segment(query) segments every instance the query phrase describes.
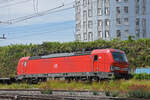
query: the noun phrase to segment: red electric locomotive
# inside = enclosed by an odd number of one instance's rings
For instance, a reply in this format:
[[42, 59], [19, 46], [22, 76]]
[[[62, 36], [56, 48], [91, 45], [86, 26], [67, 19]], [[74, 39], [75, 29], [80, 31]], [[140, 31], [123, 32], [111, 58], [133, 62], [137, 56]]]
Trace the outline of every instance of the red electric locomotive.
[[129, 72], [129, 64], [125, 54], [123, 51], [115, 49], [97, 49], [90, 52], [82, 53], [67, 53], [51, 54], [46, 56], [26, 57], [21, 58], [19, 61], [17, 69], [17, 78], [19, 79], [23, 79], [30, 80], [28, 79], [38, 80], [38, 81], [43, 79], [50, 78], [54, 78], [81, 79], [106, 79], [110, 78], [114, 75], [116, 77], [118, 77], [127, 76]]

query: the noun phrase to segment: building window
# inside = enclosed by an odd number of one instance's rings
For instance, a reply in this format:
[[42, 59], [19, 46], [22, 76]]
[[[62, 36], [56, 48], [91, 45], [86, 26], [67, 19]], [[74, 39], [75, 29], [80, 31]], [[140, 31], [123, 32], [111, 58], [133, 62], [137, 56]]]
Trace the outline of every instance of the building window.
[[92, 9], [92, 0], [88, 0], [88, 9]]
[[102, 8], [103, 0], [97, 0], [97, 15], [100, 16], [102, 15]]
[[116, 21], [116, 25], [121, 25], [121, 18], [117, 18]]
[[80, 13], [76, 13], [76, 21], [80, 21], [81, 14]]
[[76, 32], [80, 31], [81, 25], [82, 24], [78, 23], [76, 25]]
[[140, 5], [139, 4], [139, 0], [136, 0], [136, 15], [139, 15]]
[[116, 2], [121, 2], [121, 0], [116, 0]]
[[110, 26], [110, 22], [109, 19], [105, 19], [105, 24], [106, 28], [108, 26]]
[[103, 26], [103, 21], [102, 20], [98, 20], [98, 24], [97, 22], [98, 26], [98, 28], [97, 26], [99, 32], [101, 30], [102, 32]]
[[128, 6], [125, 6], [124, 9], [124, 13], [127, 14], [128, 14]]
[[84, 40], [87, 40], [87, 33], [84, 33], [83, 36]]
[[139, 27], [140, 23], [140, 19], [138, 18], [136, 18], [136, 27]]
[[88, 16], [91, 17], [92, 17], [92, 9], [88, 9]]
[[105, 30], [105, 38], [109, 38], [110, 34], [109, 35], [109, 30]]
[[121, 31], [119, 30], [116, 31], [117, 35], [117, 38], [121, 39]]
[[120, 7], [116, 7], [116, 11], [118, 15], [119, 14], [121, 13], [121, 8]]
[[100, 8], [97, 9], [97, 14], [98, 16], [102, 16], [102, 9]]
[[142, 26], [143, 32], [142, 30], [143, 34], [144, 39], [146, 36], [146, 19], [144, 17], [142, 20]]
[[105, 15], [109, 15], [110, 13], [110, 0], [104, 0], [104, 9]]
[[129, 2], [127, 1], [129, 0], [124, 0], [125, 3]]
[[139, 38], [140, 36], [140, 28], [137, 28], [136, 31], [136, 37]]
[[88, 21], [88, 28], [92, 29], [93, 25], [93, 22], [92, 21]]
[[109, 15], [110, 13], [109, 7], [105, 7], [105, 15]]
[[127, 30], [124, 31], [125, 38], [128, 38], [129, 31]]
[[142, 15], [146, 15], [146, 0], [141, 0], [143, 1], [142, 4], [143, 2], [142, 7]]
[[102, 8], [103, 0], [97, 0], [97, 8]]
[[79, 41], [81, 40], [81, 35], [79, 34], [76, 35], [76, 40]]
[[80, 13], [80, 1], [76, 2], [76, 9], [77, 13]]
[[139, 38], [140, 36], [140, 19], [138, 18], [136, 18], [136, 37]]
[[102, 31], [98, 31], [98, 38], [103, 38], [103, 34]]
[[93, 41], [93, 34], [94, 33], [90, 32], [88, 34], [88, 39], [89, 41]]
[[87, 0], [83, 0], [83, 6], [86, 7], [87, 5]]
[[128, 25], [128, 18], [124, 18], [124, 25]]
[[84, 20], [83, 24], [83, 28], [84, 32], [85, 32], [87, 28], [87, 24]]
[[83, 11], [83, 21], [86, 21], [87, 19], [87, 11]]
[[109, 7], [110, 4], [110, 0], [104, 0], [104, 5], [107, 7]]
[[98, 20], [98, 27], [102, 27], [103, 25], [103, 24], [102, 20]]

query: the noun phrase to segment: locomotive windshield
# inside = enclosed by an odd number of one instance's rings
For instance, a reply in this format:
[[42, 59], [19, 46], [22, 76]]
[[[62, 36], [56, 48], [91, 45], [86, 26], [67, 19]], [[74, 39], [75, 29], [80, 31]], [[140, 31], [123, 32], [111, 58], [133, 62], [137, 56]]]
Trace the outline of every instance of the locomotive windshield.
[[127, 58], [125, 54], [125, 53], [116, 52], [112, 52], [112, 55], [115, 61], [124, 62], [128, 62]]

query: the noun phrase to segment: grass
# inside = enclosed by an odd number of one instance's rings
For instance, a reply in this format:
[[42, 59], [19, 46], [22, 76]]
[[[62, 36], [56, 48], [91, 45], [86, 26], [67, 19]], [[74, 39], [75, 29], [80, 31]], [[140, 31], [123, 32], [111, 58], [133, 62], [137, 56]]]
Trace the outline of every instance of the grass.
[[[87, 82], [77, 82], [73, 81], [69, 83], [67, 81], [61, 80], [52, 80], [42, 83], [40, 83], [36, 85], [34, 83], [34, 85], [22, 83], [23, 84], [14, 84], [8, 85], [4, 84], [0, 84], [0, 88], [3, 89], [38, 89], [47, 90], [42, 93], [52, 93], [51, 90], [66, 90], [70, 91], [74, 90], [78, 90], [93, 91], [93, 95], [97, 95], [98, 91], [102, 91], [103, 92], [108, 96], [114, 96], [112, 97], [121, 96], [125, 96], [132, 97], [134, 94], [136, 97], [135, 91], [136, 93], [137, 89], [143, 89], [147, 91], [150, 91], [150, 80], [138, 80], [132, 79], [130, 80], [112, 80], [108, 81], [94, 82], [91, 83]], [[144, 91], [140, 91], [141, 95], [142, 93]], [[149, 94], [145, 94], [147, 96], [149, 97]], [[139, 93], [138, 91], [137, 95]]]
[[39, 87], [39, 85], [33, 85], [29, 84], [31, 85], [24, 83], [20, 83], [22, 84], [13, 83], [15, 84], [9, 84], [11, 85], [5, 84], [0, 84], [0, 89], [38, 89]]
[[17, 84], [17, 83], [9, 85], [5, 84], [0, 84], [0, 89], [33, 89], [37, 88], [40, 89], [44, 89], [61, 90], [81, 90], [98, 91], [103, 91], [107, 90], [111, 91], [116, 90], [123, 91], [127, 91], [130, 86], [137, 85], [147, 85], [145, 86], [150, 87], [150, 80], [137, 80], [134, 79], [130, 80], [112, 80], [108, 81], [94, 82], [91, 83], [87, 82], [77, 82], [73, 81], [69, 83], [67, 81], [61, 80], [51, 80], [43, 83], [35, 84], [31, 84], [33, 85], [24, 83]]

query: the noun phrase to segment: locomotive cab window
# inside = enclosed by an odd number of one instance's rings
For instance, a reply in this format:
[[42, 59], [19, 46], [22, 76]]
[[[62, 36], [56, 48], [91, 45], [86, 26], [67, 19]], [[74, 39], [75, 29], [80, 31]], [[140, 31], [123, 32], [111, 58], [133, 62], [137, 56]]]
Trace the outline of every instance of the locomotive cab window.
[[98, 55], [94, 55], [94, 61], [97, 61], [98, 59]]
[[112, 52], [112, 55], [115, 61], [124, 62], [128, 62], [126, 55], [124, 53], [116, 52]]
[[26, 67], [27, 65], [27, 61], [24, 61], [23, 66]]

